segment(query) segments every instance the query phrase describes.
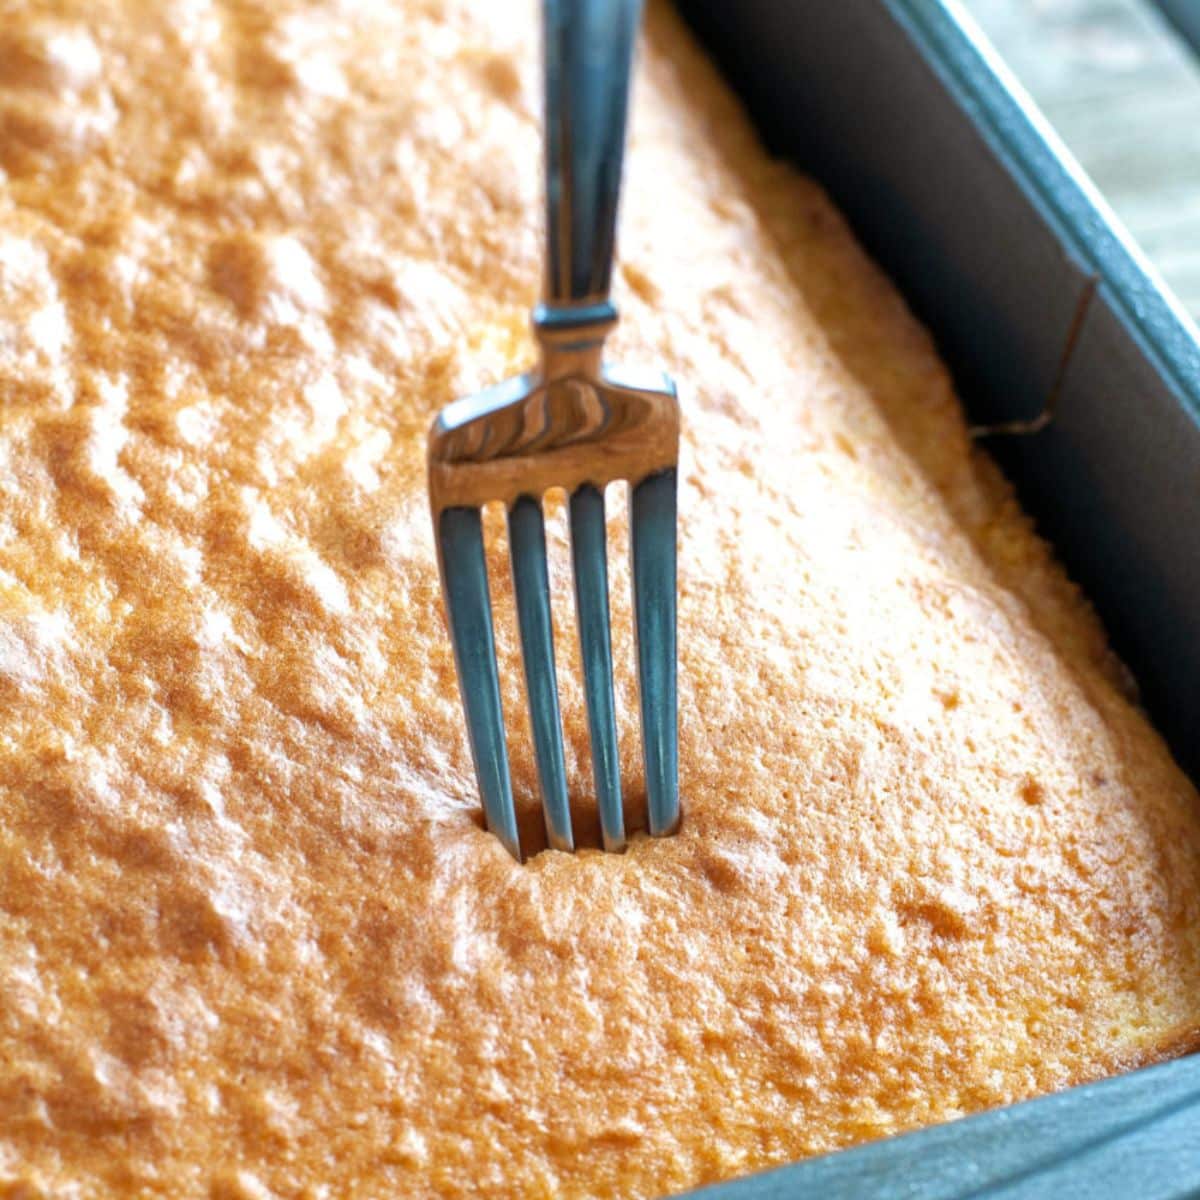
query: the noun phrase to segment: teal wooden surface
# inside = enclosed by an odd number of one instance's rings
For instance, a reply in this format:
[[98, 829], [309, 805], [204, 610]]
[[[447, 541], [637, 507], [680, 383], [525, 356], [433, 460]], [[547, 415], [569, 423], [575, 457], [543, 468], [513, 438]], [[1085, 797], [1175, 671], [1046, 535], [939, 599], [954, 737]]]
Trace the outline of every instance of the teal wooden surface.
[[[966, 0], [964, 4], [1193, 318], [1200, 321], [1200, 60], [1149, 0]], [[1200, 0], [1194, 1], [1200, 20]]]

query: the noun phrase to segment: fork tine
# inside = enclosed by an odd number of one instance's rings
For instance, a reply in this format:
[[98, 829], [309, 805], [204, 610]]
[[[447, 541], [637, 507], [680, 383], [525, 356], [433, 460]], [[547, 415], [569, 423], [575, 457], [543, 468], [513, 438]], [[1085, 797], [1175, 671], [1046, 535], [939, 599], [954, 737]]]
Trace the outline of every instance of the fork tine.
[[568, 802], [553, 642], [543, 514], [539, 503], [530, 496], [521, 496], [511, 507], [508, 518], [511, 560], [531, 722], [548, 842], [551, 848], [572, 852], [574, 846]]
[[467, 718], [469, 740], [488, 827], [520, 862], [521, 854], [510, 780], [499, 686], [480, 512], [477, 508], [449, 507], [441, 511], [438, 530], [444, 592], [463, 705]]
[[650, 834], [657, 836], [673, 833], [679, 821], [676, 650], [676, 527], [677, 489], [676, 470], [672, 468], [648, 477], [631, 489], [631, 547], [643, 749]]
[[604, 494], [592, 485], [583, 485], [570, 498], [571, 543], [577, 609], [594, 776], [604, 849], [616, 852], [624, 847], [625, 838], [618, 759], [609, 617]]

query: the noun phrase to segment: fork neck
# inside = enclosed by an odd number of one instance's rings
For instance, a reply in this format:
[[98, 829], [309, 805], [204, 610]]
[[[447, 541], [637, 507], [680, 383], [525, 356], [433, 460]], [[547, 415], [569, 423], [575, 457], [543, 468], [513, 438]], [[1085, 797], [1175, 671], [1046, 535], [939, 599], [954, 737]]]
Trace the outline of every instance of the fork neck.
[[635, 37], [642, 0], [543, 0], [546, 251], [543, 301], [534, 311], [533, 323], [542, 348], [542, 375], [547, 378], [598, 371], [603, 340], [616, 322], [617, 311], [609, 299]]
[[541, 353], [539, 376], [546, 381], [578, 376], [595, 379], [599, 375], [605, 339], [617, 322], [617, 310], [609, 300], [586, 306], [555, 308], [540, 303], [533, 312], [533, 325]]

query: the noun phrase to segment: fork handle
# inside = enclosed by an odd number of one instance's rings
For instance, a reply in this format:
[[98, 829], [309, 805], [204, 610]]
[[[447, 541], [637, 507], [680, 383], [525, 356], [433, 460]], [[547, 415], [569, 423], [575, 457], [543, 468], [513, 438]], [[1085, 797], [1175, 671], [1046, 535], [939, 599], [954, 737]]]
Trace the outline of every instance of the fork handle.
[[605, 331], [617, 319], [609, 297], [634, 45], [642, 0], [543, 0], [545, 108], [545, 145], [547, 254], [543, 302], [534, 313], [535, 326], [546, 332], [598, 325]]

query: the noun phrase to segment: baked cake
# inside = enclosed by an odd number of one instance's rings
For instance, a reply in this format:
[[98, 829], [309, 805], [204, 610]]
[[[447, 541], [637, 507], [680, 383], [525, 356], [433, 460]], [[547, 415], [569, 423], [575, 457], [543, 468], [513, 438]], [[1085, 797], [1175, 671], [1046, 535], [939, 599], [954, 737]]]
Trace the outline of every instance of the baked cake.
[[[1138, 708], [1093, 616], [977, 449], [934, 347], [817, 186], [766, 157], [734, 101], [668, 9], [652, 6], [641, 59], [621, 231], [616, 358], [666, 367], [680, 384], [686, 422], [680, 496], [681, 833], [616, 854], [543, 852], [518, 865], [482, 826], [440, 597], [424, 483], [424, 433], [436, 409], [533, 361], [528, 315], [541, 276], [539, 74], [535, 9], [475, 1], [35, 0], [4, 6], [0, 45], [0, 1192], [15, 1196], [657, 1196], [1071, 1085], [1187, 1049], [1200, 1031], [1200, 805]], [[549, 525], [566, 743], [577, 823], [591, 834], [589, 761], [560, 497]], [[502, 522], [489, 514], [501, 671], [526, 838], [540, 825]], [[611, 522], [617, 696], [631, 825], [639, 824], [640, 760], [620, 497]]]

